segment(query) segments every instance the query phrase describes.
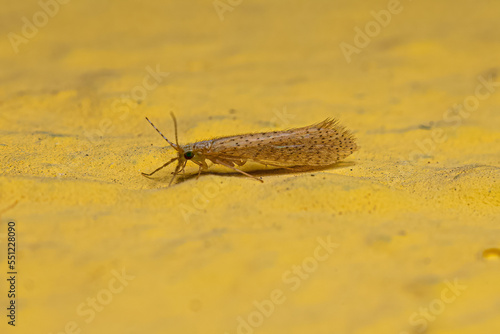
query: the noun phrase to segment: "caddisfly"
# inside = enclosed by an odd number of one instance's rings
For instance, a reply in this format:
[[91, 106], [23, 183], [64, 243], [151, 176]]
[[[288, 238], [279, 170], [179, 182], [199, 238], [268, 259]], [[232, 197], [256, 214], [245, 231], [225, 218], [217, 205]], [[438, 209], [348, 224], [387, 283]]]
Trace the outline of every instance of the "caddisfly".
[[192, 162], [199, 166], [197, 179], [202, 171], [208, 169], [206, 159], [215, 164], [219, 164], [262, 182], [262, 180], [235, 167], [243, 165], [249, 160], [266, 165], [288, 168], [295, 167], [314, 166], [318, 167], [331, 165], [348, 156], [358, 149], [353, 134], [339, 124], [337, 120], [328, 118], [321, 122], [308, 126], [280, 131], [252, 133], [216, 138], [183, 145], [178, 144], [177, 124], [174, 114], [170, 113], [174, 121], [175, 135], [175, 144], [166, 138], [146, 116], [146, 119], [154, 128], [177, 152], [178, 156], [169, 161], [149, 174], [141, 173], [145, 176], [149, 177], [175, 161], [178, 161], [169, 185], [179, 173], [183, 172], [188, 161]]

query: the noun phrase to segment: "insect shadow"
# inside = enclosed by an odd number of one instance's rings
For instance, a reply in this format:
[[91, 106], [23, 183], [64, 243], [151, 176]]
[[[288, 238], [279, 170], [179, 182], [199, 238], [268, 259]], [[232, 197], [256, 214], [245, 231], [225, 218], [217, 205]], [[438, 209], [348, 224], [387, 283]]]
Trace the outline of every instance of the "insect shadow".
[[[263, 169], [258, 167], [257, 164], [253, 164], [246, 168], [247, 173], [255, 177], [275, 176], [286, 175], [291, 175], [310, 172], [319, 172], [327, 170], [345, 168], [350, 167], [355, 165], [355, 162], [344, 161], [325, 166], [301, 166], [282, 168], [276, 167], [268, 169]], [[201, 172], [201, 175], [209, 175], [231, 177], [247, 177], [236, 172], [225, 172], [208, 170]], [[198, 173], [188, 173], [184, 174], [180, 174], [174, 184], [179, 184], [198, 177]], [[155, 180], [162, 183], [169, 183], [171, 180], [171, 175], [174, 173], [172, 172], [164, 176], [157, 177]]]

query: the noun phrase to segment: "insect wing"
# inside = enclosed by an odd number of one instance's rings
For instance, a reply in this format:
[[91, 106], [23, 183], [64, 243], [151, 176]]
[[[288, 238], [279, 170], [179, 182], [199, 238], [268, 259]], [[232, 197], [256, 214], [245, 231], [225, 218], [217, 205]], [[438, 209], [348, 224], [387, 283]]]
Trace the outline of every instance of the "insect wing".
[[320, 123], [305, 127], [273, 132], [247, 134], [236, 136], [214, 139], [210, 151], [205, 153], [207, 158], [216, 157], [228, 160], [242, 160], [251, 159], [257, 162], [281, 166], [317, 166], [330, 165], [349, 155], [357, 149], [353, 135], [334, 120], [328, 119]]

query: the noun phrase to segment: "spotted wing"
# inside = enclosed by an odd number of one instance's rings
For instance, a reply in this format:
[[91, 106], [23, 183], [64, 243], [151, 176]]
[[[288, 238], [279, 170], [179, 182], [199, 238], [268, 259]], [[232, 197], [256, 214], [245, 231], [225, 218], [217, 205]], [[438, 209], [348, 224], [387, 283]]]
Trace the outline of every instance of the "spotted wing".
[[261, 163], [280, 166], [324, 166], [332, 164], [348, 156], [357, 150], [354, 136], [334, 119], [326, 119], [325, 121], [305, 127], [273, 132], [253, 133], [214, 139], [210, 149], [204, 154], [209, 158], [219, 158], [232, 161], [238, 161], [250, 159]]

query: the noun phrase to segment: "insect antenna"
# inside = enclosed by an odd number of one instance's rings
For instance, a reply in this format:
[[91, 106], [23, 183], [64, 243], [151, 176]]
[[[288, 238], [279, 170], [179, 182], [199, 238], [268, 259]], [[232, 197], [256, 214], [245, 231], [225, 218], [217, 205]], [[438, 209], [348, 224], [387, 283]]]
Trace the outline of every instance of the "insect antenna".
[[[173, 143], [167, 139], [153, 123], [146, 117], [145, 117], [146, 119], [153, 127], [175, 150], [180, 151], [179, 146], [177, 142], [177, 127], [175, 117], [174, 118], [175, 131], [176, 139], [176, 144]], [[173, 117], [173, 114], [172, 115]]]
[[177, 146], [179, 146], [178, 142], [178, 138], [177, 123], [175, 116], [173, 112], [170, 113], [170, 114], [173, 120], [174, 124], [175, 138]]

